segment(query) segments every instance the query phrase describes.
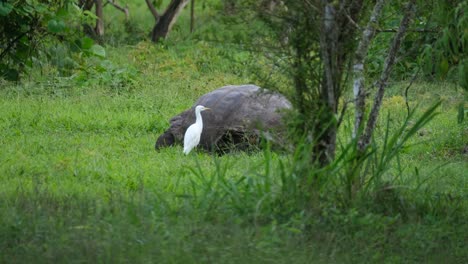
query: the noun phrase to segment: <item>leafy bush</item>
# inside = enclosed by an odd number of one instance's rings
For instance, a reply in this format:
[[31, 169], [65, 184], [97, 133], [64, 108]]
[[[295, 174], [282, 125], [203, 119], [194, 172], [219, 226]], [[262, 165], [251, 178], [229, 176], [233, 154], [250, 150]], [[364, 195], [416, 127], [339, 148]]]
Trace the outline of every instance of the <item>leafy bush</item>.
[[[468, 15], [466, 11], [468, 5], [466, 1], [453, 1], [437, 0], [430, 3], [420, 3], [418, 11], [418, 15], [414, 18], [415, 22], [412, 28], [402, 44], [402, 50], [400, 54], [400, 59], [395, 68], [394, 77], [400, 79], [407, 79], [422, 71], [424, 78], [432, 80], [449, 80], [458, 84], [465, 89], [468, 89], [467, 69], [468, 65], [467, 51], [468, 43], [468, 36], [465, 29], [468, 28]], [[373, 75], [377, 74], [384, 62], [386, 47], [388, 41], [391, 37], [396, 26], [396, 21], [390, 17], [381, 22], [380, 29], [389, 32], [382, 32], [378, 34], [370, 51], [368, 66], [367, 70], [368, 74]], [[388, 5], [386, 13], [398, 13], [396, 6]]]
[[439, 32], [433, 35], [433, 38], [425, 45], [421, 55], [422, 69], [427, 76], [432, 76], [440, 80], [447, 79], [451, 79], [457, 81], [461, 87], [468, 91], [468, 78], [466, 73], [468, 69], [468, 35], [466, 31], [468, 27], [468, 13], [466, 12], [468, 5], [467, 1], [435, 1], [435, 14], [432, 16], [435, 21], [431, 21], [431, 15], [426, 22], [432, 27], [439, 27]]
[[74, 69], [86, 68], [86, 57], [105, 57], [105, 51], [103, 47], [94, 43], [92, 39], [83, 36], [80, 29], [82, 23], [96, 18], [89, 12], [84, 12], [70, 1], [34, 0], [23, 0], [21, 1], [8, 1], [0, 3], [0, 23], [2, 27], [0, 38], [1, 51], [0, 56], [0, 77], [9, 80], [19, 81], [22, 74], [35, 67], [45, 67], [48, 61], [59, 70], [60, 75], [71, 75]]

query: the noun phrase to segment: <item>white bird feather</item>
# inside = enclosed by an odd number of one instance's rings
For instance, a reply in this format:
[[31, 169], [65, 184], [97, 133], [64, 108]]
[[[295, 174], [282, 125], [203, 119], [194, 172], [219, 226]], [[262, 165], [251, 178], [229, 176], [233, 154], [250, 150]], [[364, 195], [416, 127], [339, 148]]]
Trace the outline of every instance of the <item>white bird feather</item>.
[[185, 155], [189, 154], [191, 150], [197, 146], [199, 144], [201, 135], [203, 128], [203, 122], [201, 114], [201, 111], [208, 110], [210, 110], [210, 108], [205, 107], [201, 105], [197, 105], [195, 109], [195, 113], [196, 119], [195, 123], [189, 126], [185, 133], [184, 138], [184, 148], [183, 152]]

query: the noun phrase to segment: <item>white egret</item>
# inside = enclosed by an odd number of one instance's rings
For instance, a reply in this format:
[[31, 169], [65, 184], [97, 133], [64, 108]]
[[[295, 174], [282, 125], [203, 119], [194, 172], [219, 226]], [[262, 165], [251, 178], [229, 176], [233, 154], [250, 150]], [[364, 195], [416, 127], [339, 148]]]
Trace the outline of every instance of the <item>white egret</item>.
[[199, 144], [200, 140], [200, 138], [203, 128], [203, 124], [202, 117], [200, 112], [206, 110], [210, 110], [210, 108], [205, 107], [201, 105], [197, 105], [195, 109], [195, 113], [196, 119], [195, 123], [188, 127], [188, 128], [185, 133], [184, 138], [184, 148], [183, 152], [186, 156], [190, 151]]

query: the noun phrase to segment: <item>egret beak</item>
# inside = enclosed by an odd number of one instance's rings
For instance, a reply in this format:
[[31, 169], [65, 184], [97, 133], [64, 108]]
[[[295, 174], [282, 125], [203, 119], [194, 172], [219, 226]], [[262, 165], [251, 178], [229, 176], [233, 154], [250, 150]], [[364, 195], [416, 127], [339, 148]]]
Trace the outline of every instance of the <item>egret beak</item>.
[[206, 107], [205, 106], [204, 110], [210, 110], [211, 111], [213, 109]]

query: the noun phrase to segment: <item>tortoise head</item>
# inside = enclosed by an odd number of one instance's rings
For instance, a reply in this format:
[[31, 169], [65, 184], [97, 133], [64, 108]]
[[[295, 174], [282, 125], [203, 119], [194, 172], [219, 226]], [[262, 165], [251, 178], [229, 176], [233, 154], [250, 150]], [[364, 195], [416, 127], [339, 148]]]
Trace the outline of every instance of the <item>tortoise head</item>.
[[175, 144], [175, 140], [174, 136], [171, 132], [165, 131], [157, 140], [155, 146], [155, 150], [158, 150], [164, 147], [172, 146]]

